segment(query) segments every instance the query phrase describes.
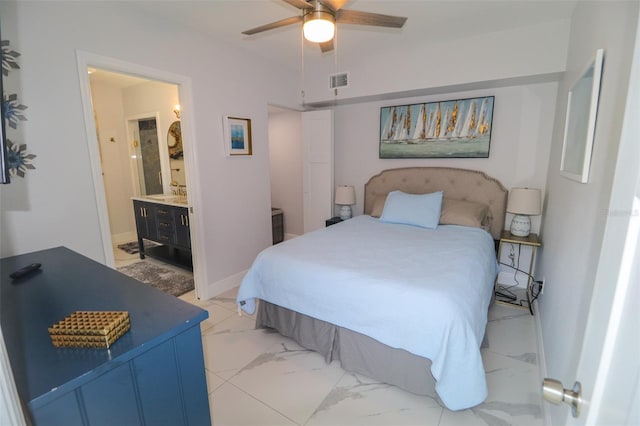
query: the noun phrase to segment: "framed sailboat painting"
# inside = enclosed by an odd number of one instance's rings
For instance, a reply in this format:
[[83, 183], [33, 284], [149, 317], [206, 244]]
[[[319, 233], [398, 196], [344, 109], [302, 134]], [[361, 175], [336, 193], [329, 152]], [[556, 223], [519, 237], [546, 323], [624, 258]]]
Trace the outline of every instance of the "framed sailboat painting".
[[488, 158], [490, 145], [493, 113], [494, 96], [395, 106], [382, 107], [380, 113], [379, 157], [383, 159], [400, 158]]

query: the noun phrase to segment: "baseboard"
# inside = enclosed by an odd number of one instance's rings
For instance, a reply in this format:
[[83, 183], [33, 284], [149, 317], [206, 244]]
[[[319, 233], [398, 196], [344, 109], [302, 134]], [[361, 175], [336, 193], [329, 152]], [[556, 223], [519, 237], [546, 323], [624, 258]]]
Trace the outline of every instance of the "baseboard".
[[540, 389], [541, 411], [542, 409], [543, 424], [548, 425], [552, 425], [551, 415], [547, 404], [542, 397], [542, 385], [544, 378], [548, 377], [542, 332], [542, 328], [539, 308], [537, 299], [533, 303], [536, 334], [537, 339], [538, 367]]
[[111, 235], [111, 237], [113, 245], [117, 245], [137, 240], [137, 236], [136, 232], [132, 231], [116, 234]]
[[247, 269], [238, 273], [213, 283], [209, 283], [205, 290], [207, 294], [201, 295], [201, 299], [210, 299], [219, 295], [235, 287], [240, 286], [243, 278], [247, 271]]
[[292, 234], [287, 233], [286, 235], [285, 233], [285, 240], [289, 240], [299, 236], [300, 235]]

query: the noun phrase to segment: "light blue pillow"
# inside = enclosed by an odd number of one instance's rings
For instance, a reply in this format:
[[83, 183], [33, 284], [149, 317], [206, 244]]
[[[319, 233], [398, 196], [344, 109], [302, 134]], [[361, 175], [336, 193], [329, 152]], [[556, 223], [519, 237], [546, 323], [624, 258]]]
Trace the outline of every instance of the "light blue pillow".
[[381, 222], [412, 225], [426, 228], [435, 229], [438, 225], [440, 217], [443, 194], [442, 191], [426, 194], [408, 194], [401, 191], [393, 191], [388, 194], [380, 219]]

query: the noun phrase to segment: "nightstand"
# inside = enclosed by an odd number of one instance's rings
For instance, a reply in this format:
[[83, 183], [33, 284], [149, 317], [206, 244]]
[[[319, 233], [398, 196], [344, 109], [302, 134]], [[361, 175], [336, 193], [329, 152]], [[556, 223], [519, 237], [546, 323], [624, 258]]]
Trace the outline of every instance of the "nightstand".
[[343, 221], [341, 218], [336, 216], [337, 217], [332, 217], [332, 218], [325, 221], [325, 226], [327, 227], [338, 223]]
[[[533, 270], [537, 249], [542, 245], [537, 234], [532, 233], [527, 237], [518, 237], [513, 235], [507, 230], [502, 232], [499, 242], [498, 253], [498, 261], [501, 266], [506, 266], [506, 272], [511, 272], [514, 276], [514, 283], [518, 283], [517, 278], [524, 276], [526, 283], [526, 288], [516, 287], [513, 283], [509, 284], [503, 284], [499, 282], [502, 269], [496, 279], [495, 288], [495, 303], [507, 306], [528, 309], [533, 316], [532, 301]], [[523, 250], [528, 252], [528, 268], [520, 264], [521, 256], [524, 256]], [[505, 262], [504, 255], [507, 245], [511, 251], [506, 256], [507, 263]]]
[[284, 231], [283, 212], [280, 208], [271, 208], [272, 214], [272, 244], [274, 245], [284, 241]]

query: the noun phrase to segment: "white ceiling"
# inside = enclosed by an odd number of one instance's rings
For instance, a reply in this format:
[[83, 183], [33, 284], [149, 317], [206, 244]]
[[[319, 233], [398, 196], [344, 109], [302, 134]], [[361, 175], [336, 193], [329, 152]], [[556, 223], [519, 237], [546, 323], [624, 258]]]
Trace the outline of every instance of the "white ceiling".
[[[351, 25], [338, 25], [338, 57], [364, 55], [375, 50], [455, 39], [490, 32], [570, 18], [577, 0], [502, 0], [498, 1], [476, 0], [448, 0], [444, 1], [426, 0], [398, 1], [386, 0], [350, 0], [344, 8], [408, 17], [405, 27], [401, 30]], [[252, 54], [259, 55], [294, 69], [299, 69], [301, 45], [300, 25], [293, 25], [252, 36], [243, 36], [241, 31], [299, 14], [299, 10], [280, 0], [212, 0], [202, 1], [180, 0], [176, 1], [148, 1], [130, 2], [131, 6], [149, 15], [163, 20], [169, 25], [177, 25], [212, 36], [237, 48], [245, 49]], [[311, 49], [312, 54], [322, 55], [317, 47], [306, 41], [304, 50]]]

